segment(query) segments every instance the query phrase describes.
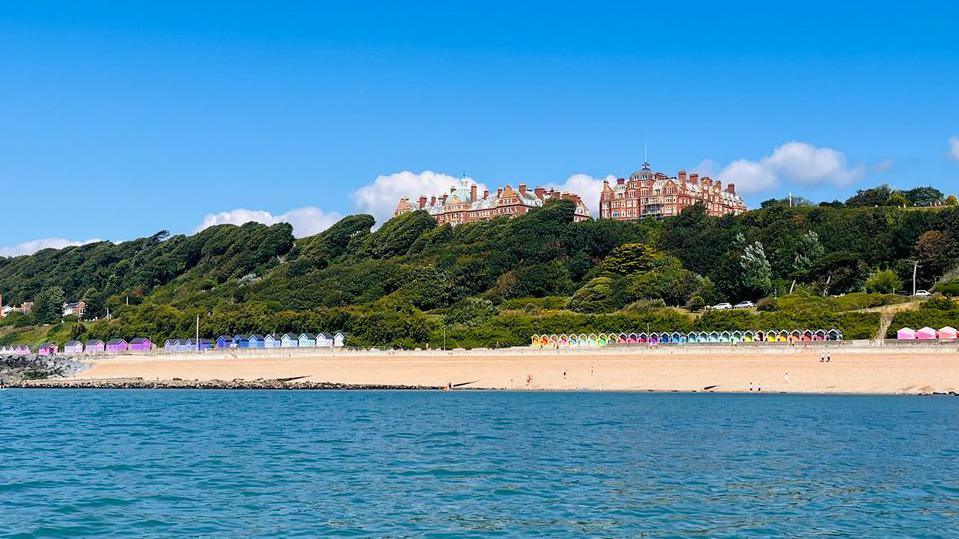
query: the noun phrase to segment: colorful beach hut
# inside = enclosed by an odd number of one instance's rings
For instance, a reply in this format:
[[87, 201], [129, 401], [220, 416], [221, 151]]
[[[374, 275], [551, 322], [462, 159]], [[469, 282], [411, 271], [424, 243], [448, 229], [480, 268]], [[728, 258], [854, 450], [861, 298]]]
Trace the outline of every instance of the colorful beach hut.
[[750, 343], [754, 342], [755, 338], [755, 333], [751, 331], [745, 331], [744, 333], [743, 331], [741, 338], [743, 343]]
[[822, 341], [826, 340], [826, 331], [821, 329], [820, 330], [816, 330], [813, 335], [813, 340], [816, 341]]
[[214, 348], [215, 344], [214, 340], [201, 338], [199, 341], [199, 346], [197, 347], [201, 350], [209, 350]]
[[106, 349], [106, 345], [104, 341], [97, 339], [88, 340], [85, 345], [85, 351], [87, 354], [98, 353], [103, 353]]
[[64, 347], [64, 354], [77, 355], [83, 353], [83, 343], [75, 340], [71, 340], [66, 343]]
[[942, 328], [938, 330], [939, 339], [947, 339], [952, 340], [957, 338], [957, 329], [947, 326]]
[[838, 341], [843, 340], [843, 336], [842, 332], [836, 329], [832, 329], [826, 332], [826, 336], [828, 341]]
[[248, 347], [253, 348], [260, 349], [265, 348], [265, 336], [258, 334], [253, 334], [248, 337]]
[[216, 340], [215, 347], [218, 349], [226, 349], [232, 347], [233, 341], [233, 337], [229, 335], [219, 335]]
[[733, 342], [732, 339], [732, 333], [728, 331], [724, 331], [719, 333], [719, 342], [724, 343], [729, 343]]
[[165, 352], [176, 352], [180, 351], [180, 339], [168, 339], [164, 341], [163, 348]]
[[930, 327], [924, 327], [916, 331], [916, 338], [920, 340], [928, 340], [935, 339], [939, 336], [936, 330]]
[[246, 335], [233, 335], [231, 342], [233, 348], [249, 348], [249, 339]]
[[40, 346], [37, 353], [40, 356], [47, 356], [56, 355], [58, 352], [58, 345], [51, 343], [45, 343]]
[[129, 350], [132, 352], [139, 352], [139, 353], [152, 351], [153, 345], [149, 338], [135, 338], [130, 341], [129, 346]]
[[31, 354], [31, 350], [29, 346], [25, 345], [21, 345], [16, 347], [15, 351], [16, 355], [24, 356], [27, 355]]
[[281, 347], [281, 340], [271, 333], [264, 337], [264, 344], [265, 348], [277, 348]]
[[304, 333], [299, 335], [298, 340], [298, 347], [304, 347], [311, 348], [316, 347], [316, 335], [311, 333]]
[[597, 341], [598, 346], [602, 347], [607, 345], [609, 341], [609, 337], [608, 335], [604, 333], [600, 333], [598, 336]]
[[912, 340], [916, 339], [916, 335], [915, 330], [907, 327], [903, 327], [897, 331], [897, 340]]
[[111, 340], [106, 343], [106, 352], [111, 353], [123, 353], [127, 352], [129, 348], [129, 344], [126, 340], [121, 338], [122, 339], [115, 339]]

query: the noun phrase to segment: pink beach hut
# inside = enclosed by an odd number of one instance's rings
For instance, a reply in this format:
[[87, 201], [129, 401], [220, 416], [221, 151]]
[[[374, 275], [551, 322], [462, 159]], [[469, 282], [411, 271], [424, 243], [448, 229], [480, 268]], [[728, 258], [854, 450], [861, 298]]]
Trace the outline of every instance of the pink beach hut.
[[943, 339], [954, 340], [957, 338], [957, 330], [949, 326], [941, 328], [938, 332], [939, 339]]
[[907, 327], [903, 327], [897, 331], [897, 340], [914, 340], [916, 337], [916, 332], [912, 329]]
[[916, 338], [921, 340], [925, 340], [936, 339], [938, 336], [937, 331], [934, 329], [929, 327], [925, 327], [916, 331]]

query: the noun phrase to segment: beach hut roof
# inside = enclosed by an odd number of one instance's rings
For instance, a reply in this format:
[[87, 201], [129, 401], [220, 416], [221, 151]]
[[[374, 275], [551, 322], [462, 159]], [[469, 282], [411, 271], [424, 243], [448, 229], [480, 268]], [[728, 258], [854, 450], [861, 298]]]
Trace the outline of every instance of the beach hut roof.
[[99, 344], [103, 344], [103, 340], [93, 339], [92, 340], [88, 340], [86, 344], [88, 346], [94, 346]]
[[313, 339], [317, 338], [315, 337], [317, 336], [311, 333], [304, 333], [300, 335], [299, 338]]
[[121, 338], [122, 339], [115, 339], [108, 341], [107, 345], [111, 345], [126, 344], [127, 342], [126, 340]]
[[135, 338], [130, 341], [132, 345], [133, 344], [141, 344], [148, 343], [151, 341], [147, 338]]
[[[322, 332], [315, 335], [317, 336], [315, 337], [320, 338], [326, 339], [328, 340], [333, 338], [333, 336], [328, 333]], [[546, 335], [538, 336], [538, 335], [535, 337], [546, 337]]]
[[250, 341], [251, 340], [264, 340], [264, 336], [259, 334], [253, 334], [249, 336]]
[[949, 326], [945, 326], [938, 331], [941, 333], [954, 333], [952, 334], [958, 333], [956, 329]]
[[65, 346], [70, 347], [72, 347], [81, 344], [79, 341], [73, 340], [71, 340], [66, 342]]

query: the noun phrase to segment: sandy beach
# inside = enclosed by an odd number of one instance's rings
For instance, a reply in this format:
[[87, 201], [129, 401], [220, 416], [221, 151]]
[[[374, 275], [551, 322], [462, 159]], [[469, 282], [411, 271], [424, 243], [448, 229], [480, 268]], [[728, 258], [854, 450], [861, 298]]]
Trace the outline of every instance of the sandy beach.
[[[916, 349], [841, 346], [828, 348], [702, 349], [536, 351], [532, 350], [452, 352], [356, 352], [258, 351], [254, 353], [214, 353], [201, 356], [130, 356], [89, 360], [91, 367], [75, 376], [75, 380], [102, 380], [140, 378], [151, 381], [297, 379], [303, 381], [358, 385], [426, 386], [518, 390], [671, 391], [762, 392], [888, 394], [950, 393], [959, 391], [959, 353], [953, 345]], [[823, 350], [829, 351], [830, 361], [820, 362]]]

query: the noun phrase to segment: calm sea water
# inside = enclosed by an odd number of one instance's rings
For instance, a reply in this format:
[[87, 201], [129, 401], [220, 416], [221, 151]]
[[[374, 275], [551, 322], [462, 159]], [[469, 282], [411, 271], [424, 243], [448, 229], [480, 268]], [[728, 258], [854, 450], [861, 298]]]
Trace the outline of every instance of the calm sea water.
[[769, 535], [956, 536], [959, 525], [959, 398], [744, 395], [454, 392], [335, 392], [10, 390], [0, 393], [0, 535], [71, 536], [292, 536], [637, 536], [764, 536]]

